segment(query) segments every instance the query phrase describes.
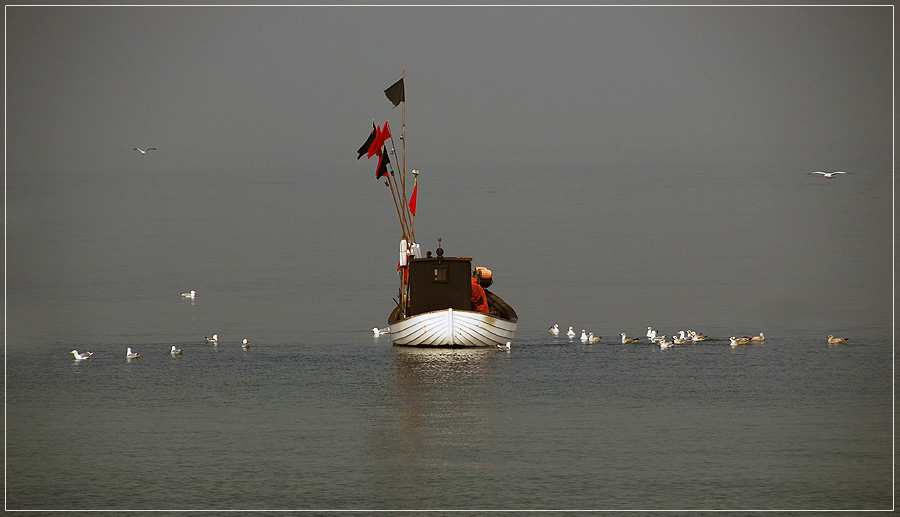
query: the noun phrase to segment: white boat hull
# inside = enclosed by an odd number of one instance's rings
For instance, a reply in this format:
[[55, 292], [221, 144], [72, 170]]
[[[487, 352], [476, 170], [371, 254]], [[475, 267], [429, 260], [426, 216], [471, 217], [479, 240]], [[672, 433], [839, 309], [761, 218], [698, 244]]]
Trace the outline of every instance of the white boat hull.
[[461, 310], [447, 309], [422, 313], [390, 324], [390, 334], [393, 344], [402, 346], [471, 347], [492, 347], [505, 344], [514, 339], [517, 323], [512, 321], [477, 312]]

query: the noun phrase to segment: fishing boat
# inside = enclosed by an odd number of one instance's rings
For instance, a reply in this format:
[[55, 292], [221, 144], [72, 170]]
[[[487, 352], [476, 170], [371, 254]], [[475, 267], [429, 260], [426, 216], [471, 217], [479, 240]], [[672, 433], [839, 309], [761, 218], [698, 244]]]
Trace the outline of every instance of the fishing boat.
[[[402, 232], [397, 268], [400, 284], [398, 296], [395, 300], [395, 307], [388, 317], [388, 325], [392, 343], [397, 346], [440, 347], [499, 347], [514, 339], [518, 318], [514, 309], [499, 296], [488, 289], [493, 283], [493, 274], [488, 268], [473, 266], [473, 258], [469, 256], [445, 256], [440, 239], [434, 255], [429, 251], [424, 257], [415, 237], [416, 202], [419, 170], [413, 169], [414, 183], [410, 198], [406, 194], [406, 166], [405, 71], [402, 78], [383, 92], [395, 107], [402, 104], [401, 159], [399, 171], [395, 172], [389, 156], [395, 156], [388, 121], [380, 128], [373, 122], [373, 128], [368, 140], [358, 149], [359, 155], [380, 156], [375, 178], [383, 178], [391, 191]], [[391, 138], [392, 148], [389, 152], [385, 144]]]
[[[444, 257], [442, 247], [437, 247], [437, 256], [421, 258], [410, 258], [407, 267], [407, 282], [401, 289], [406, 289], [405, 303], [398, 304], [389, 316], [388, 323], [393, 344], [403, 346], [484, 347], [500, 346], [513, 339], [517, 325], [517, 315], [514, 309], [500, 297], [487, 289], [493, 283], [492, 273], [485, 268], [476, 268], [473, 275], [472, 258], [467, 256]], [[479, 310], [473, 306], [473, 286], [477, 282], [484, 294], [487, 310]]]

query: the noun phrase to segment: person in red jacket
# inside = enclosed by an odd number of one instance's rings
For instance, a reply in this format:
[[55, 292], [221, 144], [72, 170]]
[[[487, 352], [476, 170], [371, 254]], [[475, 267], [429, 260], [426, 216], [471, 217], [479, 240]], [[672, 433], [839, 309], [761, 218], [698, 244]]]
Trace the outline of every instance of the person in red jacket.
[[480, 313], [489, 314], [490, 311], [484, 290], [481, 286], [477, 276], [473, 275], [471, 278], [472, 286], [472, 310]]

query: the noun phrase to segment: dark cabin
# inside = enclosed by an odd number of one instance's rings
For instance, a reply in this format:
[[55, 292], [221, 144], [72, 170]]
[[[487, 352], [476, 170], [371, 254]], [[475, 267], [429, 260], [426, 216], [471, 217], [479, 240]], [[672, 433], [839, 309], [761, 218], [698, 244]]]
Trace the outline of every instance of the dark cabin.
[[409, 293], [407, 317], [426, 312], [451, 308], [461, 310], [471, 310], [472, 304], [472, 293], [471, 280], [472, 274], [471, 257], [440, 257], [410, 259], [408, 270]]

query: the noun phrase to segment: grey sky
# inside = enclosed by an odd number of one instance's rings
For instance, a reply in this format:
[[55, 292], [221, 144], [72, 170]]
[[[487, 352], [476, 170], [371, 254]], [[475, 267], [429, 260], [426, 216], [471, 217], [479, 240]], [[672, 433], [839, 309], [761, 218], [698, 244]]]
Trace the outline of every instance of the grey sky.
[[[890, 145], [891, 49], [889, 43], [891, 24], [889, 7], [502, 7], [213, 7], [201, 8], [107, 7], [8, 8], [8, 58], [10, 158], [17, 161], [20, 139], [29, 164], [54, 167], [61, 156], [101, 160], [107, 155], [97, 142], [126, 146], [136, 140], [157, 142], [209, 166], [232, 164], [252, 153], [285, 163], [340, 164], [340, 153], [360, 139], [350, 128], [356, 123], [365, 137], [365, 120], [396, 115], [384, 108], [380, 90], [408, 70], [409, 122], [416, 142], [409, 155], [425, 162], [487, 166], [588, 164], [637, 154], [656, 160], [767, 156], [813, 157], [828, 164], [870, 155]], [[62, 156], [34, 152], [25, 136], [42, 134], [40, 146], [59, 145]]]
[[[356, 160], [354, 152], [367, 136], [372, 119], [399, 128], [400, 109], [392, 109], [381, 91], [407, 72], [408, 165], [424, 170], [418, 228], [429, 228], [428, 243], [441, 232], [463, 241], [466, 230], [436, 229], [439, 218], [457, 209], [450, 203], [473, 187], [494, 192], [474, 197], [490, 218], [511, 228], [511, 234], [489, 234], [492, 242], [464, 242], [495, 261], [517, 261], [510, 274], [520, 285], [557, 264], [569, 271], [588, 272], [602, 259], [608, 269], [635, 280], [680, 269], [669, 260], [611, 254], [609, 246], [693, 238], [713, 249], [712, 236], [730, 235], [724, 222], [736, 195], [753, 204], [744, 229], [780, 258], [718, 252], [708, 263], [680, 271], [722, 267], [724, 262], [793, 264], [775, 277], [758, 273], [766, 286], [796, 281], [807, 290], [821, 277], [840, 278], [839, 287], [858, 284], [865, 307], [883, 306], [889, 299], [892, 155], [892, 7], [7, 7], [7, 178], [13, 227], [23, 200], [47, 187], [42, 173], [63, 171], [74, 177], [133, 167], [131, 147], [153, 145], [165, 150], [162, 166], [186, 175], [216, 171], [279, 175], [291, 170], [309, 179], [310, 188], [345, 189], [350, 197], [374, 188], [374, 163]], [[815, 209], [843, 199], [837, 190], [818, 200], [808, 197], [806, 171], [836, 169], [857, 173], [827, 186], [852, 189], [851, 212], [826, 223], [838, 233], [815, 233]], [[853, 274], [839, 269], [840, 256], [828, 253], [825, 267], [804, 278], [805, 263], [823, 258], [801, 250], [842, 245], [835, 237], [849, 235], [876, 251]], [[395, 236], [388, 195], [383, 210], [365, 224], [380, 227], [366, 247]], [[711, 197], [703, 211], [695, 205], [661, 209], [659, 203], [702, 187]], [[589, 232], [591, 251], [581, 257], [539, 250], [582, 239]], [[551, 189], [546, 207], [528, 184]], [[353, 226], [336, 211], [331, 217], [339, 229]], [[590, 206], [591, 197], [597, 187], [604, 206]], [[781, 293], [783, 304], [810, 301]], [[727, 299], [730, 287], [722, 287], [711, 300]], [[644, 187], [656, 189], [653, 201], [642, 197]], [[542, 248], [534, 234], [553, 234]], [[387, 244], [384, 255], [393, 256], [395, 244]]]

